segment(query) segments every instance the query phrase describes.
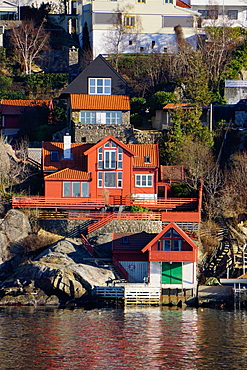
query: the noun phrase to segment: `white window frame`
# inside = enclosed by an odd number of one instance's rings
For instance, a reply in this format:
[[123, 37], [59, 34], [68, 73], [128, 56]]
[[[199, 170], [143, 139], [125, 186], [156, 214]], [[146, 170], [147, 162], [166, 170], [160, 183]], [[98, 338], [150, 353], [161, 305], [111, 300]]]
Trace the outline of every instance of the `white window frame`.
[[[83, 197], [89, 197], [89, 184], [88, 182], [72, 181], [64, 181], [63, 184], [63, 197]], [[77, 188], [79, 183], [79, 195], [74, 195], [74, 187], [77, 186]], [[83, 195], [84, 193], [82, 188], [86, 186], [82, 184], [87, 184], [87, 195]], [[67, 190], [69, 190], [69, 195], [65, 195], [65, 187], [67, 187], [66, 191]]]
[[[104, 169], [116, 169], [117, 167], [117, 151], [115, 150], [104, 150]], [[106, 165], [106, 156], [109, 155], [108, 165]], [[115, 155], [115, 159], [114, 157]]]
[[[88, 81], [88, 94], [91, 95], [111, 95], [111, 78], [89, 78]], [[101, 82], [102, 80], [102, 84], [101, 86]], [[102, 90], [102, 91], [99, 90], [103, 89]]]
[[97, 124], [97, 116], [96, 111], [91, 111], [84, 110], [80, 111], [80, 122], [83, 124]]
[[[135, 186], [138, 187], [153, 187], [153, 174], [136, 174], [135, 177]], [[149, 185], [150, 181], [149, 181], [151, 178], [151, 185]]]
[[122, 122], [122, 112], [120, 111], [106, 111], [105, 113], [106, 117], [105, 122], [107, 124], [121, 124]]

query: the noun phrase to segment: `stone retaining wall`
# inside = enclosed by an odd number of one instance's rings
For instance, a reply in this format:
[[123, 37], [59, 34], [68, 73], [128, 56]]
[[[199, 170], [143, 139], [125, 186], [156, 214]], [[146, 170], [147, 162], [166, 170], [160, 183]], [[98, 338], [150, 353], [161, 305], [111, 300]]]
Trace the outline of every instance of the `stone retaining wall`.
[[[162, 221], [154, 221], [128, 220], [122, 220], [117, 219], [112, 221], [91, 233], [89, 234], [90, 238], [94, 237], [99, 235], [112, 233], [112, 231], [119, 233], [123, 233], [127, 232], [132, 233], [138, 233], [144, 231], [148, 233], [159, 233], [162, 229]], [[45, 230], [59, 235], [66, 236], [71, 233], [75, 232], [74, 237], [80, 237], [81, 231], [89, 225], [93, 220], [86, 219], [82, 220], [74, 219], [76, 220], [67, 220], [51, 219], [47, 220], [39, 219], [39, 226]]]

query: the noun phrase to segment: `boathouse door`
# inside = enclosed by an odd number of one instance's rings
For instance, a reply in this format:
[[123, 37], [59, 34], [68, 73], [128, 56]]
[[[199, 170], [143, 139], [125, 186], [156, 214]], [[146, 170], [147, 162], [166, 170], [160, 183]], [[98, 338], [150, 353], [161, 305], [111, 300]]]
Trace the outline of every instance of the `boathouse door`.
[[161, 283], [164, 284], [182, 284], [182, 263], [180, 262], [162, 262], [162, 270]]

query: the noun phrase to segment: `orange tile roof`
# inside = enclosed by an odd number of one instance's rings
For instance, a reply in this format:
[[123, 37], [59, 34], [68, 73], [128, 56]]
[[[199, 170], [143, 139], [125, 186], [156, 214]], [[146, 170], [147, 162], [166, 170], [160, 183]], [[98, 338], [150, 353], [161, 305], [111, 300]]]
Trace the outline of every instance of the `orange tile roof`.
[[130, 110], [130, 97], [123, 95], [96, 95], [76, 94], [70, 94], [71, 104], [72, 109], [103, 110]]
[[91, 177], [90, 173], [83, 171], [72, 169], [66, 168], [62, 170], [49, 175], [45, 176], [45, 179], [50, 179], [48, 178], [56, 179], [60, 179], [86, 180], [90, 180], [91, 178]]
[[[78, 143], [71, 143], [72, 160], [62, 160], [63, 156], [63, 150], [64, 146], [63, 142], [43, 142], [43, 147], [44, 169], [48, 171], [49, 170], [61, 170], [65, 168], [74, 168], [84, 171], [86, 170], [87, 165], [85, 156], [83, 155], [86, 150], [90, 148], [94, 144]], [[59, 162], [52, 162], [50, 159], [50, 151], [59, 151]]]
[[170, 103], [166, 104], [163, 108], [164, 109], [174, 109], [182, 107], [182, 108], [185, 107], [192, 106], [188, 103]]
[[[151, 168], [160, 166], [159, 165], [158, 146], [157, 144], [127, 144], [127, 148], [128, 146], [132, 151], [136, 153], [136, 156], [134, 156], [133, 161], [133, 166], [136, 167], [151, 167]], [[145, 163], [144, 158], [145, 157], [150, 157], [150, 163]]]
[[22, 106], [30, 106], [41, 105], [45, 105], [50, 106], [50, 105], [52, 101], [50, 100], [10, 100], [2, 99], [1, 102], [2, 105]]

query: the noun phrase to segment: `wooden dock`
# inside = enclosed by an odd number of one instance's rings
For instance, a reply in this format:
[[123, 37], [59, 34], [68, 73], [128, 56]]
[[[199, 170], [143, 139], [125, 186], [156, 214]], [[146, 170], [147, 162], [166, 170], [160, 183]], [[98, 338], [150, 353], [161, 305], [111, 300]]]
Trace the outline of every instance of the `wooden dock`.
[[109, 299], [122, 300], [124, 305], [161, 305], [161, 291], [160, 287], [155, 287], [147, 286], [143, 284], [123, 284], [123, 286], [114, 286], [102, 287], [98, 286], [94, 287], [93, 292], [94, 295], [100, 298]]

